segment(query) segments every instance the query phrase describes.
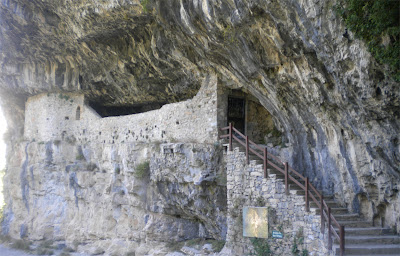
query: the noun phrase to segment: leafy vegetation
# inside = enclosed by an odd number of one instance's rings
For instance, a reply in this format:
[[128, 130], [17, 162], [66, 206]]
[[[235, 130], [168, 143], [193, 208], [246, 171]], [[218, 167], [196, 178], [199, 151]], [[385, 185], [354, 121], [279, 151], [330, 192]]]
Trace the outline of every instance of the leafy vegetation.
[[[70, 96], [66, 95], [60, 93], [58, 96], [60, 99], [65, 99], [63, 100], [69, 101], [70, 100]], [[48, 95], [49, 97], [49, 94]]]
[[25, 251], [29, 251], [30, 249], [30, 242], [25, 240], [14, 240], [11, 245], [12, 248]]
[[400, 13], [398, 1], [380, 0], [340, 0], [336, 8], [337, 11], [344, 19], [346, 26], [354, 33], [356, 37], [365, 41], [372, 55], [374, 56], [378, 63], [387, 64], [391, 70], [391, 76], [393, 76], [396, 81], [400, 81], [400, 21], [399, 17]]
[[227, 176], [225, 172], [219, 172], [216, 177], [216, 181], [218, 185], [222, 186], [226, 186], [227, 184]]
[[149, 0], [141, 0], [140, 2], [144, 12], [147, 13], [148, 12], [148, 8], [147, 8]]
[[213, 252], [220, 252], [223, 248], [225, 244], [225, 241], [223, 240], [207, 240], [207, 242], [211, 242], [213, 250], [215, 251]]
[[253, 255], [262, 256], [268, 256], [272, 255], [272, 251], [271, 250], [267, 239], [259, 238], [251, 238], [250, 240], [253, 246], [255, 254]]
[[146, 161], [141, 163], [136, 166], [134, 176], [137, 178], [145, 178], [150, 176], [150, 165], [149, 161]]
[[49, 240], [45, 240], [41, 242], [35, 250], [34, 253], [38, 255], [53, 255], [54, 253], [54, 249], [56, 249], [57, 248], [53, 245], [54, 243], [54, 241]]

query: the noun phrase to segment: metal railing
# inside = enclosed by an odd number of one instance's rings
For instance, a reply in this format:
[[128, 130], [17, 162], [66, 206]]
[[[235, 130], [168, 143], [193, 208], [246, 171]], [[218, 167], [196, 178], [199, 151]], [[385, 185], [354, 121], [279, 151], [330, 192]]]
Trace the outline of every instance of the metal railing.
[[[232, 144], [234, 139], [236, 141], [241, 145], [245, 147], [246, 151], [246, 160], [249, 165], [249, 154], [252, 153], [263, 161], [264, 173], [264, 178], [268, 177], [267, 169], [268, 165], [285, 175], [285, 193], [289, 195], [289, 180], [293, 181], [298, 186], [305, 191], [306, 210], [308, 213], [310, 198], [315, 203], [320, 210], [321, 220], [321, 232], [325, 233], [325, 221], [327, 222], [328, 230], [328, 249], [332, 251], [332, 234], [338, 239], [340, 246], [340, 255], [343, 256], [345, 249], [345, 233], [344, 226], [339, 224], [335, 218], [331, 213], [331, 208], [329, 207], [324, 199], [323, 194], [318, 192], [316, 188], [309, 182], [309, 178], [302, 175], [289, 166], [288, 162], [283, 162], [277, 157], [268, 153], [266, 147], [262, 147], [253, 142], [245, 135], [232, 126], [232, 123], [229, 123], [229, 126], [219, 129], [222, 131], [228, 131], [228, 134], [222, 135], [220, 137], [221, 139], [228, 138], [229, 142], [229, 151], [232, 151]], [[339, 233], [335, 230], [334, 226], [338, 227]], [[297, 179], [291, 175], [297, 176]], [[279, 167], [280, 164], [283, 168]], [[269, 157], [272, 160], [268, 160]], [[303, 180], [304, 186], [302, 183]]]

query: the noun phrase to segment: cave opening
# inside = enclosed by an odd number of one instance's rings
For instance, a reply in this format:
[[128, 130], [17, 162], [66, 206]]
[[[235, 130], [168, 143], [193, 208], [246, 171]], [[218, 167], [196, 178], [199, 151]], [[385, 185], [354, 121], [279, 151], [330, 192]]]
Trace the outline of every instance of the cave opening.
[[130, 105], [126, 105], [112, 106], [99, 103], [99, 102], [90, 101], [89, 100], [88, 105], [94, 110], [102, 117], [123, 116], [141, 113], [159, 109], [164, 105], [168, 103], [153, 102], [140, 104]]
[[227, 112], [228, 124], [230, 123], [243, 134], [245, 133], [246, 116], [245, 105], [245, 98], [240, 98], [236, 97], [228, 96], [228, 108]]
[[238, 130], [242, 133], [249, 136], [249, 139], [258, 144], [268, 144], [271, 146], [281, 145], [284, 140], [282, 132], [278, 129], [275, 123], [275, 119], [272, 115], [260, 102], [257, 98], [250, 93], [242, 89], [231, 89], [226, 87], [221, 90], [219, 97], [219, 112], [218, 121], [221, 125], [219, 126], [226, 126], [230, 123]]

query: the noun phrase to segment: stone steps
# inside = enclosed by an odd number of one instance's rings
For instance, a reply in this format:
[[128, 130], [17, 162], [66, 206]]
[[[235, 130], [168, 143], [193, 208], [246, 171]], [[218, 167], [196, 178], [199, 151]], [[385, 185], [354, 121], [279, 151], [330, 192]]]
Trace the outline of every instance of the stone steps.
[[[364, 255], [362, 256], [371, 255], [400, 255], [400, 244], [349, 244], [351, 245], [346, 245], [345, 250], [345, 255]], [[333, 248], [333, 249], [336, 255], [340, 255], [340, 248], [337, 244]]]
[[[331, 208], [331, 212], [340, 225], [345, 225], [345, 255], [361, 255], [365, 256], [370, 255], [386, 256], [393, 255], [400, 255], [400, 236], [394, 235], [390, 229], [372, 226], [372, 222], [363, 220], [359, 214], [349, 213], [348, 209], [339, 205], [334, 199], [334, 196], [330, 195], [324, 195], [325, 203]], [[251, 166], [256, 167], [255, 176], [263, 176], [263, 161], [254, 155], [249, 156]], [[292, 181], [289, 179], [289, 186], [290, 194], [294, 195], [305, 196], [305, 191]], [[268, 177], [284, 180], [285, 179], [284, 174], [274, 169], [268, 168]], [[340, 255], [339, 241], [334, 239], [333, 251], [335, 255]], [[315, 210], [316, 214], [320, 214], [320, 210], [310, 197], [310, 208], [316, 208]], [[244, 147], [235, 142], [233, 148], [238, 147], [240, 151], [244, 152]], [[315, 198], [319, 199], [311, 189], [310, 193], [314, 195]], [[297, 179], [301, 184], [304, 182]], [[340, 233], [337, 229], [336, 232]]]
[[338, 221], [340, 225], [342, 225], [346, 227], [352, 227], [361, 228], [365, 227], [367, 228], [372, 226], [372, 223], [369, 221], [357, 220], [353, 220], [351, 221]]
[[[360, 244], [400, 244], [400, 236], [394, 235], [367, 235], [369, 236], [364, 235], [350, 236], [349, 235], [345, 237], [345, 244], [351, 245]], [[338, 241], [335, 241], [335, 244], [338, 244]]]
[[340, 214], [334, 215], [335, 219], [340, 222], [341, 221], [355, 221], [360, 220], [360, 215], [358, 214], [349, 213], [347, 214]]
[[[333, 216], [346, 214], [348, 213], [348, 209], [347, 208], [339, 207], [337, 208], [331, 208], [331, 214], [335, 215]], [[316, 212], [318, 214], [320, 214], [320, 209], [317, 209]]]
[[348, 236], [359, 236], [357, 235], [364, 236], [383, 235], [392, 235], [392, 230], [388, 228], [375, 227], [361, 228], [354, 228], [349, 227], [345, 228], [345, 234]]
[[[329, 200], [325, 199], [325, 203], [326, 203], [328, 207], [335, 208], [340, 208], [341, 206], [335, 201], [331, 199], [332, 200]], [[310, 201], [310, 207], [317, 208], [317, 206], [315, 202], [314, 201]]]

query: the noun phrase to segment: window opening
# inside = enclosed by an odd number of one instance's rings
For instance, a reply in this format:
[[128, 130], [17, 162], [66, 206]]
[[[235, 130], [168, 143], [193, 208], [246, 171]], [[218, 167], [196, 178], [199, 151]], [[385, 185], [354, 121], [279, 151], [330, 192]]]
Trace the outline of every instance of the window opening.
[[76, 120], [80, 120], [81, 113], [81, 109], [79, 105], [76, 110]]

